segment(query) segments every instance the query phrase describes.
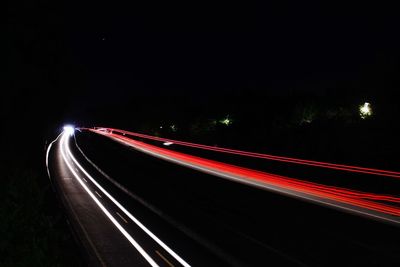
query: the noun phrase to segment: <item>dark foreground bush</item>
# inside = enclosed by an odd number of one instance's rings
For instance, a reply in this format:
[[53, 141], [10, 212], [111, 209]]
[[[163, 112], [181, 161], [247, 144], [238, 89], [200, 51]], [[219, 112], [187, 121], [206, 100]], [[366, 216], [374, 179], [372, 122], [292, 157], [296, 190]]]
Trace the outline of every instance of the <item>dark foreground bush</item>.
[[50, 186], [45, 179], [44, 175], [38, 175], [35, 171], [17, 170], [8, 171], [4, 168], [0, 168], [1, 172], [0, 189], [0, 266], [82, 266], [79, 253], [75, 246], [73, 238], [69, 231], [68, 226], [58, 205]]

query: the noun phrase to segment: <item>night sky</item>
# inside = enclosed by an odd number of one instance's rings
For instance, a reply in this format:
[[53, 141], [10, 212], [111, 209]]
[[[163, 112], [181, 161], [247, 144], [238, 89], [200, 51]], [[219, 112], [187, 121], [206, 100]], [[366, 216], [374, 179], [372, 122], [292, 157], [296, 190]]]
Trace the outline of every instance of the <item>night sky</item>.
[[[46, 138], [55, 134], [65, 122], [88, 126], [103, 124], [132, 125], [138, 120], [153, 119], [164, 113], [199, 113], [211, 106], [227, 110], [244, 99], [243, 110], [265, 99], [306, 94], [322, 97], [337, 97], [345, 102], [349, 96], [364, 101], [374, 98], [395, 103], [395, 90], [398, 86], [399, 36], [397, 32], [398, 19], [394, 8], [363, 5], [335, 5], [294, 1], [277, 4], [241, 3], [158, 3], [138, 4], [134, 2], [120, 3], [105, 1], [14, 1], [9, 7], [7, 48], [8, 71], [1, 101], [3, 142], [10, 148], [8, 138], [17, 138], [28, 144], [33, 137], [41, 147]], [[25, 132], [33, 128], [35, 133]]]
[[[45, 162], [48, 145], [61, 133], [65, 124], [81, 127], [105, 126], [177, 140], [280, 156], [388, 170], [399, 171], [400, 104], [397, 92], [400, 87], [400, 58], [399, 11], [393, 6], [383, 6], [379, 1], [356, 3], [285, 1], [231, 2], [203, 1], [192, 2], [114, 1], [13, 0], [8, 3], [6, 33], [2, 38], [4, 57], [7, 63], [1, 79], [0, 106], [1, 133], [0, 138], [0, 239], [0, 266], [13, 266], [80, 266], [75, 235], [69, 235], [71, 228], [61, 207], [60, 197], [49, 179]], [[116, 150], [103, 139], [98, 139], [104, 147], [90, 134], [79, 134], [91, 154], [121, 175], [112, 176], [149, 185], [148, 189], [166, 207], [174, 213], [182, 206], [163, 201], [173, 195], [181, 203], [192, 203], [192, 196], [186, 201], [180, 195], [193, 195], [200, 207], [210, 205], [210, 214], [218, 214], [218, 197], [228, 208], [220, 213], [236, 225], [242, 225], [246, 239], [253, 239], [247, 232], [259, 231], [231, 217], [234, 206], [251, 203], [251, 210], [264, 209], [264, 199], [271, 202], [272, 213], [266, 212], [264, 220], [255, 220], [264, 231], [266, 225], [284, 232], [287, 240], [274, 232], [278, 246], [309, 247], [302, 242], [323, 238], [326, 245], [330, 239], [314, 231], [313, 227], [329, 231], [332, 225], [339, 237], [354, 231], [361, 239], [349, 237], [339, 246], [355, 260], [362, 250], [352, 250], [355, 246], [377, 253], [365, 256], [365, 261], [376, 256], [397, 255], [394, 250], [397, 231], [381, 232], [359, 221], [370, 230], [367, 236], [357, 220], [341, 226], [335, 212], [323, 219], [330, 209], [311, 209], [308, 222], [300, 207], [304, 203], [280, 200], [256, 190], [231, 183], [225, 187], [219, 179], [195, 185], [195, 191], [187, 190], [193, 181], [187, 177], [209, 178], [185, 168], [136, 156], [128, 150]], [[399, 187], [380, 180], [365, 179], [349, 180], [343, 175], [350, 188], [362, 187], [393, 192]], [[309, 176], [309, 171], [277, 164], [275, 173], [292, 177]], [[307, 226], [297, 242], [290, 234], [302, 228], [292, 227], [297, 220]], [[373, 115], [363, 118], [359, 109], [366, 101], [371, 105]], [[336, 254], [335, 242], [323, 250], [332, 248], [332, 254], [308, 252], [318, 258]], [[275, 169], [264, 161], [255, 165], [257, 170]], [[251, 221], [244, 209], [237, 214], [246, 221]], [[186, 181], [178, 191], [168, 190], [182, 181]], [[134, 192], [143, 190], [146, 197], [147, 186], [139, 186]], [[235, 165], [247, 167], [241, 158]], [[338, 174], [324, 175], [324, 181]], [[203, 198], [203, 191], [210, 195], [211, 199]], [[294, 208], [295, 217], [285, 207]], [[216, 217], [208, 223], [224, 221]], [[317, 239], [307, 239], [315, 232]], [[204, 223], [196, 219], [195, 225]], [[174, 179], [167, 183], [165, 177]]]

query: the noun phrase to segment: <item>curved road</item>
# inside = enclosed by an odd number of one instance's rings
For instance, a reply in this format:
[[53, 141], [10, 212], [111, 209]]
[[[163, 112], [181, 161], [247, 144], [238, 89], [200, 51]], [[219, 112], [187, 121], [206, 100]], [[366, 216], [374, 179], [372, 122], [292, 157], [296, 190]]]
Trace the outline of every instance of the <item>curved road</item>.
[[[83, 129], [75, 134], [66, 130], [49, 146], [47, 160], [49, 175], [65, 207], [73, 229], [87, 251], [89, 264], [95, 266], [323, 266], [351, 265], [356, 266], [397, 266], [400, 262], [400, 250], [396, 240], [400, 236], [397, 225], [399, 221], [399, 198], [389, 194], [375, 194], [335, 187], [322, 187], [318, 184], [257, 171], [193, 155], [203, 155], [193, 148], [176, 149], [174, 140], [146, 140], [146, 136], [136, 136], [132, 133], [114, 129], [98, 128], [94, 130]], [[347, 213], [304, 202], [299, 202], [296, 197], [343, 210]], [[257, 189], [259, 188], [295, 197], [294, 199]], [[373, 218], [379, 221], [369, 220], [349, 213], [350, 212]], [[398, 175], [394, 172], [388, 172], [389, 176]], [[367, 228], [362, 231], [359, 225]], [[378, 222], [383, 220], [390, 224]], [[256, 185], [251, 187], [242, 184]]]

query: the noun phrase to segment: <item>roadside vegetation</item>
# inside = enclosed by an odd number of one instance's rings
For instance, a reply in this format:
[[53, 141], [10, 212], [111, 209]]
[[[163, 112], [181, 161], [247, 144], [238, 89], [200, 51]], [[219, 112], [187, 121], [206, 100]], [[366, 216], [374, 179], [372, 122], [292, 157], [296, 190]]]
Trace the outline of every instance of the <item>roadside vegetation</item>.
[[81, 266], [81, 257], [77, 249], [61, 209], [59, 209], [57, 200], [56, 200], [46, 176], [33, 170], [24, 170], [23, 167], [16, 169], [3, 166], [0, 169], [1, 176], [0, 197], [1, 195], [0, 206], [0, 266]]

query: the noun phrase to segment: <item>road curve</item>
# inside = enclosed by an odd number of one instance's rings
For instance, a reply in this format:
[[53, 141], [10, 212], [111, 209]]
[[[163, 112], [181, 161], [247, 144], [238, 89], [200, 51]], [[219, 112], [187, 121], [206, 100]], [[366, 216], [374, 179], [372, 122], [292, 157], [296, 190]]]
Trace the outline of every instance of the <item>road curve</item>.
[[[387, 242], [382, 249], [375, 247], [356, 235], [340, 235], [340, 229], [321, 229], [311, 235], [301, 234], [314, 229], [313, 209], [319, 217], [329, 211], [330, 217], [340, 214], [342, 222], [351, 216], [362, 222], [363, 218], [309, 204], [301, 208], [305, 216], [310, 216], [300, 233], [284, 227], [291, 227], [293, 217], [274, 212], [269, 216], [263, 213], [263, 204], [275, 205], [290, 214], [293, 203], [303, 203], [294, 199], [286, 204], [287, 197], [280, 196], [277, 203], [274, 202], [280, 194], [303, 199], [359, 214], [398, 224], [398, 197], [375, 194], [333, 187], [326, 187], [313, 183], [236, 166], [196, 156], [196, 151], [188, 150], [182, 153], [166, 147], [172, 144], [164, 142], [157, 146], [142, 142], [125, 132], [102, 128], [72, 135], [64, 131], [49, 147], [45, 158], [51, 180], [66, 209], [71, 226], [89, 254], [89, 265], [94, 266], [258, 266], [262, 263], [274, 266], [320, 266], [324, 259], [322, 251], [329, 249], [330, 243], [343, 246], [340, 258], [333, 262], [340, 263], [345, 257], [346, 246], [359, 257], [367, 251], [371, 252], [369, 259], [383, 259], [385, 254], [388, 258], [383, 262], [398, 262], [391, 243]], [[319, 254], [304, 256], [304, 250], [287, 244], [293, 241], [313, 246], [316, 253], [320, 249], [313, 243], [329, 240]], [[376, 234], [374, 239], [386, 242], [382, 237], [384, 233], [392, 233], [396, 236], [397, 231], [380, 223], [369, 223]], [[260, 201], [247, 213], [245, 209], [252, 206], [253, 193]], [[229, 181], [247, 184], [273, 192], [270, 193]], [[282, 242], [273, 232], [284, 232]], [[259, 219], [259, 224], [247, 219], [247, 215]], [[243, 204], [235, 209], [236, 214], [231, 213], [234, 206]], [[225, 192], [214, 197], [213, 192]], [[295, 215], [294, 223], [302, 216]], [[226, 179], [216, 179], [215, 175]], [[239, 198], [232, 203], [232, 198]]]
[[116, 141], [132, 147], [137, 150], [150, 155], [181, 165], [213, 175], [238, 182], [247, 184], [294, 197], [324, 205], [346, 211], [395, 224], [400, 224], [400, 198], [395, 196], [376, 194], [365, 192], [356, 191], [348, 189], [324, 185], [258, 171], [198, 157], [178, 152], [148, 144], [131, 138], [119, 133], [115, 133], [114, 129], [105, 130], [103, 129], [89, 130], [95, 133], [106, 136]]
[[72, 137], [69, 133], [63, 132], [48, 149], [46, 162], [48, 166], [48, 171], [52, 181], [63, 202], [76, 233], [89, 252], [89, 261], [91, 265], [108, 266], [192, 266], [159, 238], [120, 203], [103, 187], [95, 179], [78, 161], [71, 151]]

